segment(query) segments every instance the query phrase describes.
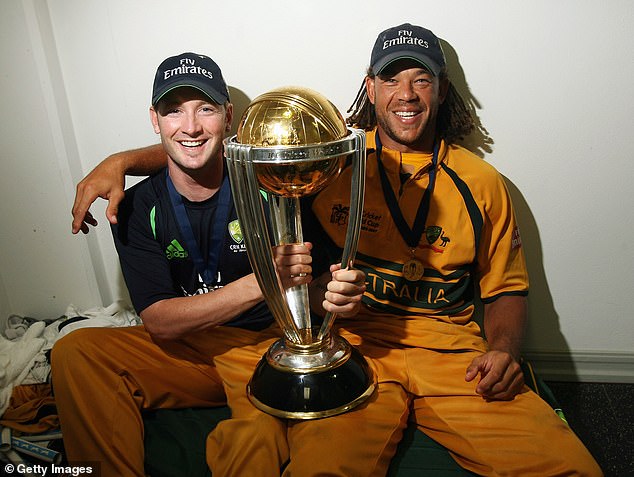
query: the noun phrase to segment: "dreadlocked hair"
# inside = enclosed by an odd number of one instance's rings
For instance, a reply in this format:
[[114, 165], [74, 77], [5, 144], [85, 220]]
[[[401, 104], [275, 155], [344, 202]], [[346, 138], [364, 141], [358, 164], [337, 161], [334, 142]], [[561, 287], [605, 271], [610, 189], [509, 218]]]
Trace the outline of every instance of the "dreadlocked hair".
[[[368, 97], [365, 85], [365, 78], [362, 82], [354, 101], [347, 111], [350, 115], [346, 121], [348, 126], [366, 130], [370, 130], [376, 126], [376, 116], [374, 107]], [[375, 78], [371, 68], [369, 68], [366, 75], [371, 78]]]
[[[453, 84], [450, 81], [446, 98], [439, 108], [436, 127], [438, 136], [450, 144], [455, 143], [469, 135], [475, 128], [475, 122], [467, 106]], [[377, 124], [375, 109], [369, 99], [366, 91], [364, 79], [354, 101], [348, 110], [347, 125], [366, 130], [372, 130]], [[438, 78], [442, 80], [448, 78], [446, 68], [442, 68]], [[375, 75], [370, 67], [367, 72], [368, 78], [374, 78]]]

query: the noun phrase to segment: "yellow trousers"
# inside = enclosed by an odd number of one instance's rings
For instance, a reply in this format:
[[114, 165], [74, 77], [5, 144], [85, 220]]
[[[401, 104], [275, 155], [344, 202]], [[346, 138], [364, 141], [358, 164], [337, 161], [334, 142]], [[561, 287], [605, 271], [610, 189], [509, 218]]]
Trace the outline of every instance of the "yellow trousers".
[[509, 402], [487, 402], [474, 392], [476, 384], [464, 382], [465, 371], [472, 358], [485, 351], [485, 342], [469, 334], [470, 347], [456, 352], [387, 344], [379, 324], [366, 333], [368, 326], [359, 320], [339, 332], [362, 351], [377, 376], [378, 389], [366, 403], [347, 413], [325, 419], [287, 422], [259, 411], [249, 401], [244, 390], [258, 361], [279, 333], [275, 328], [258, 333], [223, 326], [179, 343], [155, 344], [141, 327], [126, 329], [87, 329], [74, 331], [56, 344], [53, 351], [53, 384], [69, 460], [100, 461], [103, 477], [143, 475], [143, 429], [140, 411], [149, 409], [223, 405], [227, 401], [232, 410], [232, 418], [221, 422], [207, 439], [207, 460], [214, 476], [266, 477], [271, 476], [384, 476], [409, 419], [415, 421], [421, 430], [449, 449], [460, 465], [480, 475], [553, 476], [559, 475], [600, 476], [602, 472], [585, 447], [544, 401], [528, 389]]
[[[392, 346], [387, 343], [395, 336], [381, 331], [380, 323], [367, 334], [368, 323], [356, 319], [351, 326], [338, 330], [341, 335], [361, 350], [376, 374], [379, 389], [366, 403], [347, 413], [319, 420], [282, 422], [253, 408], [244, 393], [242, 384], [227, 390], [227, 398], [232, 410], [232, 419], [221, 422], [208, 438], [207, 459], [216, 476], [280, 476], [277, 465], [290, 459], [282, 474], [287, 477], [330, 476], [384, 476], [409, 420], [415, 421], [419, 429], [447, 448], [461, 466], [478, 474], [489, 476], [603, 476], [595, 460], [571, 430], [540, 397], [527, 388], [512, 401], [486, 401], [475, 393], [476, 383], [464, 381], [465, 372], [472, 359], [486, 351], [486, 344], [470, 330], [456, 340], [469, 343], [468, 349], [452, 352], [421, 348]], [[231, 368], [231, 362], [244, 362], [236, 357], [254, 351], [246, 348], [216, 359], [218, 368]], [[238, 367], [231, 380], [240, 382]], [[427, 338], [432, 342], [447, 339], [439, 336], [435, 341], [433, 334]]]
[[[185, 340], [167, 343], [154, 342], [142, 326], [124, 328], [87, 328], [75, 330], [58, 341], [53, 348], [51, 359], [53, 390], [63, 433], [67, 460], [77, 462], [99, 462], [102, 477], [144, 476], [144, 460], [142, 411], [169, 408], [202, 407], [222, 406], [226, 403], [223, 381], [214, 364], [214, 358], [235, 349], [255, 345], [265, 351], [280, 332], [274, 327], [259, 333], [231, 327], [221, 327], [189, 337]], [[255, 364], [249, 363], [244, 372], [246, 376], [253, 371]]]

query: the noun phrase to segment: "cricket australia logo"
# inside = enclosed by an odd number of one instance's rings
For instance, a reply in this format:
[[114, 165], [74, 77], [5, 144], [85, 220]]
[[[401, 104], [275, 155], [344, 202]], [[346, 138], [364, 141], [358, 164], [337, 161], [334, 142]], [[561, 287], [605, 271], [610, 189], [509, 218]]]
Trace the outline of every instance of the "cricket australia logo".
[[234, 220], [228, 224], [228, 230], [231, 237], [234, 242], [238, 244], [242, 243], [244, 238], [241, 229], [240, 225], [238, 220]]
[[450, 241], [449, 237], [445, 235], [445, 231], [439, 226], [434, 225], [426, 227], [425, 232], [425, 237], [428, 245], [424, 247], [430, 249], [437, 253], [444, 253], [444, 249]]
[[233, 220], [228, 225], [228, 231], [230, 236], [234, 243], [230, 245], [230, 250], [235, 253], [240, 252], [246, 252], [246, 247], [244, 243], [244, 237], [238, 220]]

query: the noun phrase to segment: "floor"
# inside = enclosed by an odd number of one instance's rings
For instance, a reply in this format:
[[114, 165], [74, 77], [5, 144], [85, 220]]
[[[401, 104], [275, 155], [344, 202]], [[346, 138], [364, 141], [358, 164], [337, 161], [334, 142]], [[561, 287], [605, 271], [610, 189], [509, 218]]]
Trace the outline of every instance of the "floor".
[[571, 427], [593, 455], [603, 470], [606, 477], [634, 477], [634, 384], [550, 382], [547, 383], [561, 406], [568, 422]]

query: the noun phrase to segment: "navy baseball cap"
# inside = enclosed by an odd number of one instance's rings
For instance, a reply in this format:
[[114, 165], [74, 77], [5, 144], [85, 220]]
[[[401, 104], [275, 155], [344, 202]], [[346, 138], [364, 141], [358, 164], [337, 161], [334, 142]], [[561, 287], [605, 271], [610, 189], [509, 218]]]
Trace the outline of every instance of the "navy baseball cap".
[[379, 74], [386, 67], [395, 61], [402, 59], [412, 59], [418, 62], [436, 76], [446, 64], [445, 57], [438, 38], [431, 30], [406, 23], [388, 29], [379, 34], [372, 51], [370, 65], [375, 75]]
[[194, 53], [185, 53], [165, 59], [156, 70], [151, 103], [154, 106], [169, 92], [177, 88], [186, 86], [198, 89], [217, 104], [223, 104], [230, 99], [228, 90], [219, 67], [212, 59], [206, 56]]

